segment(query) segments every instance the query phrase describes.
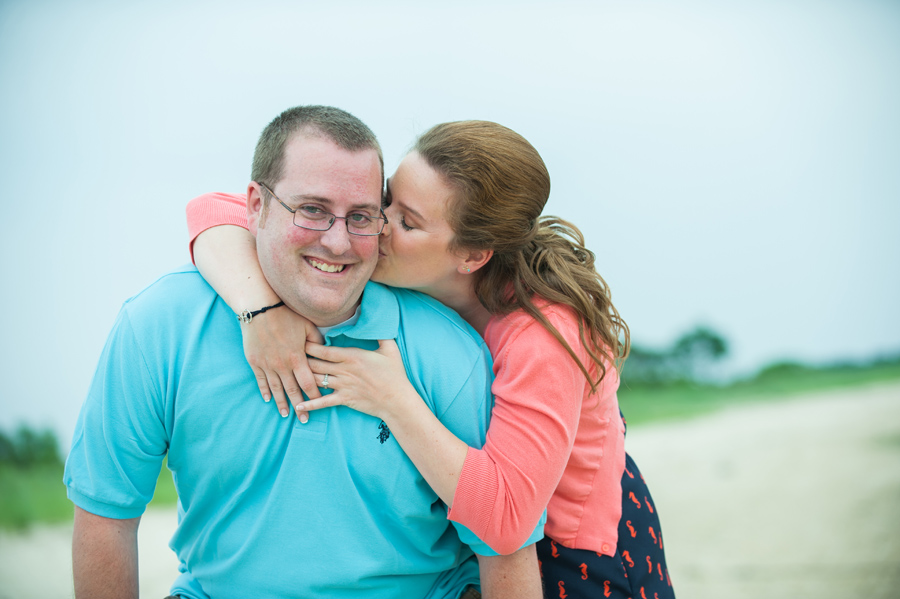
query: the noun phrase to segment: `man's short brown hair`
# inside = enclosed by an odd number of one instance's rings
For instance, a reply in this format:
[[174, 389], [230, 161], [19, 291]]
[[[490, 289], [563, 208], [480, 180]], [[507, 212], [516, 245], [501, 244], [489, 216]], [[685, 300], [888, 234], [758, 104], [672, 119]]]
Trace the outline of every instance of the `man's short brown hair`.
[[267, 125], [260, 136], [254, 153], [251, 176], [251, 180], [273, 187], [282, 179], [284, 166], [284, 147], [296, 133], [303, 132], [324, 137], [332, 141], [340, 147], [348, 151], [375, 150], [378, 154], [382, 175], [382, 183], [384, 178], [384, 166], [381, 148], [374, 133], [358, 118], [343, 110], [328, 106], [313, 105], [295, 107], [286, 110]]

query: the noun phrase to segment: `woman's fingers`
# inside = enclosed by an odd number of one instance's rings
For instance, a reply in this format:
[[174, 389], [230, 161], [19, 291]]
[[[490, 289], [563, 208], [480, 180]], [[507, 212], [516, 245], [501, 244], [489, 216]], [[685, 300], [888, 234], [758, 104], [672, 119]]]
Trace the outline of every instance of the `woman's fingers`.
[[251, 366], [261, 395], [266, 402], [271, 401], [272, 395], [268, 384], [268, 380], [264, 370], [255, 366]]
[[[290, 370], [286, 372], [278, 372], [277, 375], [281, 380], [284, 393], [288, 398], [288, 400], [293, 407], [304, 401], [303, 398], [300, 387], [295, 377], [294, 372]], [[281, 412], [281, 405], [279, 405], [279, 409]]]
[[306, 319], [288, 309], [268, 311], [265, 316], [241, 328], [245, 355], [254, 372], [260, 392], [267, 401], [273, 397], [283, 418], [288, 416], [293, 407], [303, 402], [305, 393], [309, 398], [316, 398], [320, 396], [313, 373], [308, 368], [304, 350], [307, 340], [323, 340], [316, 327]]
[[324, 374], [337, 374], [340, 369], [339, 365], [335, 363], [313, 358], [308, 358], [308, 364], [309, 368], [314, 376], [317, 383], [321, 388]]
[[323, 360], [327, 360], [325, 356], [329, 354], [331, 347], [309, 341], [308, 340], [305, 346], [306, 355]]
[[293, 375], [303, 391], [309, 399], [315, 399], [321, 396], [315, 376], [308, 363], [305, 362], [301, 365], [294, 367]]
[[306, 401], [295, 407], [299, 418], [307, 412], [341, 405], [341, 397], [339, 393], [336, 392], [331, 394], [323, 396], [317, 399]]
[[[308, 398], [315, 399], [321, 397], [316, 376], [304, 362], [295, 363], [294, 370], [288, 370], [283, 372], [276, 370], [264, 370], [258, 367], [253, 368], [260, 392], [266, 401], [274, 399], [281, 417], [289, 415], [293, 408], [304, 403], [303, 392]], [[304, 411], [300, 421], [304, 423], [309, 419]], [[302, 413], [298, 411], [298, 416]]]
[[[288, 401], [285, 399], [284, 388], [281, 378], [277, 372], [264, 370], [257, 366], [251, 366], [260, 392], [264, 400], [267, 402], [274, 398], [280, 414], [284, 417], [289, 414], [290, 408]], [[292, 390], [288, 389], [288, 394], [294, 404], [303, 400], [300, 395], [292, 395]], [[299, 397], [295, 401], [293, 397]]]
[[268, 383], [272, 396], [276, 403], [279, 411], [282, 417], [286, 417], [289, 413], [289, 404], [286, 398], [280, 376], [275, 371], [266, 371]]
[[306, 355], [325, 361], [335, 363], [347, 362], [350, 363], [365, 359], [365, 355], [373, 352], [358, 348], [349, 347], [327, 346], [311, 342], [306, 342]]
[[342, 405], [363, 413], [382, 418], [395, 406], [398, 393], [405, 393], [412, 388], [407, 379], [399, 349], [393, 340], [380, 342], [377, 351], [319, 345], [307, 342], [308, 364], [320, 388], [334, 390], [327, 401], [304, 405], [299, 412], [335, 405]]
[[378, 353], [390, 357], [400, 358], [400, 352], [396, 342], [394, 339], [378, 340], [379, 346]]
[[262, 372], [266, 385], [264, 390], [260, 375], [256, 373], [258, 385], [265, 399], [267, 391], [270, 396], [275, 399], [280, 414], [284, 417], [288, 415], [293, 407], [304, 401], [304, 393], [311, 398], [317, 398], [321, 395], [316, 382], [315, 376], [307, 364], [305, 355], [290, 355], [287, 359], [279, 360], [271, 360], [262, 366], [254, 366], [254, 372]]
[[[294, 404], [294, 410], [301, 423], [307, 423], [309, 418], [307, 412], [338, 405], [343, 405], [343, 396], [337, 394], [339, 382], [339, 378], [332, 374], [314, 374], [310, 373], [312, 384], [316, 386], [316, 398], [314, 398]], [[332, 391], [332, 393], [325, 395], [320, 394], [317, 388], [327, 389]]]

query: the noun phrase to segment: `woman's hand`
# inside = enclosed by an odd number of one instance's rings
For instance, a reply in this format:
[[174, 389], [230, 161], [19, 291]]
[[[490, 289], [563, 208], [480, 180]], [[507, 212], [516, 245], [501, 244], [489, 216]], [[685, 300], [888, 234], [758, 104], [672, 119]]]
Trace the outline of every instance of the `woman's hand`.
[[[285, 418], [290, 412], [288, 401], [295, 406], [304, 404], [301, 389], [311, 399], [321, 397], [313, 374], [308, 365], [305, 350], [306, 343], [311, 341], [320, 343], [324, 341], [317, 328], [309, 321], [286, 306], [282, 306], [268, 311], [253, 318], [252, 322], [241, 325], [245, 355], [255, 375], [260, 392], [267, 403], [274, 397], [280, 413]], [[308, 414], [297, 412], [302, 422], [308, 420]]]
[[381, 340], [377, 351], [370, 351], [356, 348], [328, 347], [315, 343], [306, 343], [306, 353], [310, 356], [309, 365], [320, 387], [333, 389], [333, 393], [295, 405], [298, 415], [308, 411], [339, 405], [343, 405], [389, 422], [391, 410], [398, 410], [401, 401], [415, 397], [415, 401], [422, 402], [408, 379], [397, 343], [393, 340]]
[[333, 393], [296, 405], [297, 414], [306, 416], [306, 411], [339, 405], [343, 405], [383, 420], [389, 428], [392, 435], [428, 483], [448, 506], [452, 505], [453, 497], [468, 450], [467, 445], [451, 433], [437, 418], [409, 381], [396, 342], [392, 340], [379, 341], [379, 350], [371, 351], [354, 348], [327, 347], [313, 343], [307, 343], [306, 352], [310, 357], [309, 364], [320, 387], [333, 389]]
[[[241, 325], [245, 355], [254, 373], [261, 394], [267, 402], [274, 396], [282, 417], [286, 417], [290, 412], [288, 400], [295, 405], [303, 402], [301, 389], [311, 398], [321, 397], [312, 374], [308, 367], [304, 350], [306, 341], [322, 341], [322, 337], [313, 324], [286, 307], [278, 307], [258, 315], [249, 323]], [[197, 269], [236, 314], [249, 307], [271, 306], [281, 301], [268, 283], [258, 261], [255, 238], [244, 228], [231, 225], [210, 227], [199, 234], [193, 242], [193, 253]], [[191, 202], [199, 212], [217, 211], [216, 202], [222, 202], [221, 198], [203, 196]]]

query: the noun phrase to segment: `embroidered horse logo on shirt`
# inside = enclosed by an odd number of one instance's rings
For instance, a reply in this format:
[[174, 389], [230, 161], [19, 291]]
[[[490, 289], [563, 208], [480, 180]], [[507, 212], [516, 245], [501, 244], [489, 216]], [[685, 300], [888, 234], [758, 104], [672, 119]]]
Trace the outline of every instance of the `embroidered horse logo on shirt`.
[[389, 439], [391, 434], [389, 429], [385, 422], [382, 420], [379, 425], [379, 430], [378, 439], [382, 445]]

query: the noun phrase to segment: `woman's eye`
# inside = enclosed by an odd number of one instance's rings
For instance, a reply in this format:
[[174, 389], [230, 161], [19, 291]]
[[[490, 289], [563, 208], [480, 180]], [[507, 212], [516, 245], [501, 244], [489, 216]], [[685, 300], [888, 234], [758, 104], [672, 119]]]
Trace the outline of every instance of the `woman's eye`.
[[406, 223], [405, 216], [401, 216], [400, 221], [401, 226], [403, 229], [408, 231], [413, 229], [414, 228]]

